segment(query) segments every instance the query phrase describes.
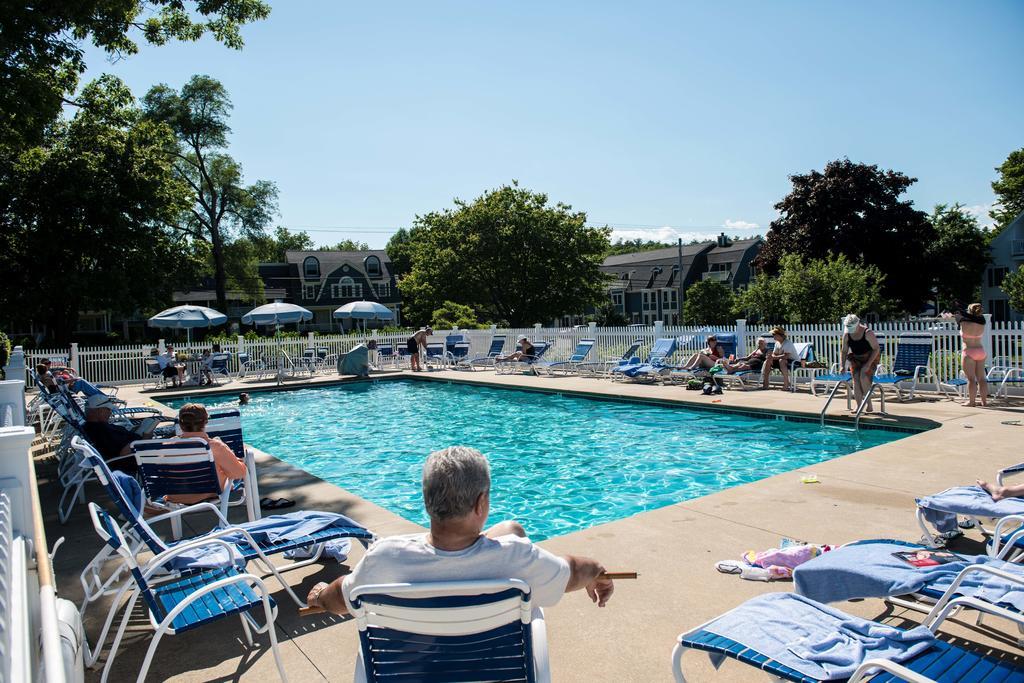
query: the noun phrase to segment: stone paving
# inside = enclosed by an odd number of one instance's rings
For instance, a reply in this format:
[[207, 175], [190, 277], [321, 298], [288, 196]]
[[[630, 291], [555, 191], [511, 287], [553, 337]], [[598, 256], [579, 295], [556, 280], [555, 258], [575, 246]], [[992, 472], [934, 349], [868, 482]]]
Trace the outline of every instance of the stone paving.
[[[569, 595], [547, 612], [551, 664], [554, 681], [671, 681], [669, 662], [675, 636], [766, 590], [789, 590], [792, 584], [749, 582], [714, 571], [715, 560], [737, 557], [744, 550], [772, 547], [782, 536], [831, 543], [878, 537], [916, 540], [921, 536], [914, 520], [914, 497], [993, 475], [996, 469], [1023, 460], [1024, 428], [1002, 423], [1023, 418], [1020, 402], [1003, 402], [993, 409], [969, 408], [932, 396], [888, 405], [889, 417], [873, 416], [867, 420], [897, 425], [930, 426], [930, 431], [813, 466], [545, 541], [541, 544], [554, 552], [594, 556], [610, 568], [639, 570], [639, 580], [618, 582], [612, 603], [599, 611], [582, 592]], [[677, 387], [612, 383], [606, 380], [566, 377], [497, 376], [492, 372], [438, 371], [417, 376], [430, 381], [468, 381], [555, 391], [685, 403], [719, 409], [762, 410], [817, 417], [825, 399], [800, 392], [733, 390], [712, 398]], [[162, 641], [148, 680], [195, 681], [273, 680], [277, 673], [264, 636], [252, 651], [245, 646], [238, 620], [230, 620]], [[351, 681], [357, 646], [356, 630], [351, 620], [327, 616], [301, 618], [283, 590], [274, 592], [280, 610], [276, 628], [291, 681]], [[418, 530], [418, 526], [350, 493], [261, 453], [258, 462], [261, 493], [295, 499], [299, 508], [333, 510], [347, 514], [383, 536]], [[82, 594], [76, 573], [101, 546], [81, 508], [64, 527], [56, 523], [52, 462], [40, 458], [38, 469], [50, 544], [63, 535], [67, 540], [54, 561], [61, 595], [77, 602]], [[990, 617], [981, 628], [966, 614], [950, 624], [945, 636], [1006, 657], [1020, 657], [1015, 629]], [[111, 680], [133, 680], [150, 638], [140, 609], [112, 669]], [[899, 625], [919, 623], [921, 615], [874, 599], [838, 605], [853, 613]], [[296, 570], [285, 576], [302, 596], [316, 581], [333, 579], [348, 569], [334, 563]], [[691, 681], [710, 680], [712, 671], [703, 656], [691, 652], [683, 662]], [[759, 678], [751, 669], [729, 662], [723, 666], [714, 680], [743, 681]], [[144, 392], [126, 386], [119, 394], [133, 405], [152, 403], [171, 392]], [[273, 387], [273, 383], [234, 382], [221, 388], [187, 390], [190, 395], [210, 390], [235, 393]], [[101, 627], [104, 605], [87, 612], [87, 631], [93, 638]], [[968, 552], [980, 551], [980, 535], [974, 532], [953, 547]], [[828, 414], [835, 419], [848, 417], [843, 400], [837, 400]], [[820, 484], [802, 484], [802, 474], [816, 473]], [[314, 384], [339, 381], [335, 378], [315, 378]], [[357, 546], [349, 562], [358, 561], [362, 550]], [[99, 680], [98, 671], [89, 673], [89, 680]], [[309, 385], [308, 379], [287, 386]]]

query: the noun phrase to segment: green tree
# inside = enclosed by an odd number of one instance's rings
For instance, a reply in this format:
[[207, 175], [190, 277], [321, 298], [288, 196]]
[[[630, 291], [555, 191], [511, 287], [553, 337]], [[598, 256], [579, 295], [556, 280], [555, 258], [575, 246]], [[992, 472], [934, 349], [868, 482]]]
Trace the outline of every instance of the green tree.
[[267, 234], [257, 234], [248, 238], [254, 247], [256, 260], [261, 263], [284, 262], [287, 251], [308, 251], [314, 249], [314, 242], [311, 236], [305, 231], [292, 232], [282, 226], [277, 226], [273, 235]]
[[370, 249], [368, 243], [357, 241], [350, 239], [344, 239], [332, 246], [323, 246], [318, 249], [324, 251], [366, 251]]
[[606, 301], [598, 306], [595, 314], [587, 317], [588, 321], [596, 322], [598, 326], [605, 327], [620, 327], [628, 325], [628, 321], [623, 313], [610, 301]]
[[416, 232], [416, 228], [410, 229], [400, 228], [389, 240], [386, 246], [386, 250], [390, 261], [392, 270], [399, 276], [409, 273], [412, 267], [412, 245]]
[[[4, 2], [0, 17], [3, 29], [0, 41], [0, 150], [16, 151], [42, 143], [47, 126], [59, 117], [62, 107], [77, 89], [79, 76], [86, 70], [83, 45], [87, 39], [109, 55], [119, 57], [136, 53], [140, 47], [129, 35], [138, 31], [149, 44], [161, 45], [174, 40], [195, 41], [207, 34], [235, 50], [243, 46], [240, 30], [244, 24], [268, 17], [270, 6], [258, 0], [76, 0], [72, 2]], [[74, 104], [87, 105], [88, 99], [76, 98]]]
[[996, 221], [996, 233], [1005, 227], [1024, 211], [1024, 147], [1010, 153], [1005, 161], [995, 169], [1000, 175], [999, 179], [992, 182], [992, 188], [997, 198], [997, 203], [990, 213], [990, 217]]
[[1017, 312], [1024, 313], [1024, 265], [1004, 277], [1001, 287], [1007, 294], [1009, 299], [1009, 305]]
[[928, 271], [932, 276], [941, 307], [953, 301], [964, 302], [976, 300], [974, 294], [979, 287], [984, 270], [989, 261], [986, 233], [981, 230], [975, 217], [964, 212], [958, 203], [950, 207], [941, 204], [935, 207], [930, 219], [935, 229], [936, 238], [929, 246], [925, 260], [929, 264]]
[[667, 248], [676, 247], [678, 244], [667, 242], [662, 242], [654, 240], [645, 240], [637, 238], [630, 240], [619, 239], [609, 245], [605, 255], [608, 256], [646, 251]]
[[804, 260], [800, 255], [790, 254], [782, 258], [778, 274], [773, 276], [761, 275], [755, 278], [741, 297], [740, 308], [753, 320], [768, 323], [817, 323], [838, 321], [847, 313], [887, 315], [891, 313], [891, 305], [882, 290], [885, 277], [877, 267], [852, 262], [843, 255], [829, 255], [824, 259]]
[[431, 318], [431, 326], [437, 329], [452, 329], [456, 327], [463, 329], [477, 329], [483, 326], [477, 320], [474, 310], [469, 306], [455, 303], [451, 301], [445, 301], [439, 308], [433, 311]]
[[845, 255], [849, 260], [875, 266], [885, 275], [885, 293], [907, 311], [916, 312], [929, 297], [931, 284], [927, 277], [921, 277], [922, 258], [935, 238], [935, 231], [926, 214], [915, 209], [911, 202], [899, 198], [916, 180], [901, 173], [843, 159], [827, 163], [824, 170], [790, 176], [793, 190], [775, 206], [781, 216], [772, 223], [755, 264], [769, 274], [779, 273], [783, 256], [793, 253], [805, 259], [825, 259], [829, 253]]
[[[301, 251], [313, 249], [315, 244], [307, 232], [290, 232], [286, 227], [278, 226], [273, 234], [253, 234], [247, 237], [239, 237], [224, 246], [224, 261], [228, 289], [242, 291], [246, 299], [255, 305], [264, 302], [264, 284], [259, 272], [259, 264], [284, 262], [286, 251]], [[212, 258], [207, 255], [206, 262], [212, 262]], [[205, 247], [206, 243], [199, 243], [197, 247]], [[208, 253], [208, 249], [203, 249], [204, 253]]]
[[237, 236], [252, 237], [262, 236], [276, 211], [277, 189], [273, 183], [261, 180], [249, 185], [244, 184], [242, 166], [225, 152], [229, 131], [227, 120], [232, 104], [221, 82], [207, 76], [196, 75], [178, 92], [163, 84], [154, 86], [143, 99], [146, 115], [153, 120], [168, 124], [177, 138], [168, 148], [177, 175], [191, 189], [193, 205], [170, 224], [185, 238], [207, 244], [211, 256], [217, 305], [220, 310], [226, 310], [226, 294], [228, 273], [225, 249]]
[[724, 324], [733, 320], [734, 309], [736, 305], [736, 299], [731, 287], [720, 282], [712, 280], [701, 280], [696, 282], [686, 290], [683, 307], [684, 324]]
[[182, 244], [165, 225], [188, 206], [187, 189], [173, 172], [172, 163], [164, 151], [174, 138], [166, 126], [144, 119], [127, 87], [114, 77], [104, 76], [84, 88], [80, 98], [84, 104], [70, 120], [56, 122], [49, 130], [43, 144], [20, 153], [9, 174], [0, 183], [0, 271], [4, 274], [0, 293], [0, 317], [18, 324], [42, 323], [53, 342], [67, 343], [77, 327], [79, 311], [90, 309], [124, 314], [164, 306], [174, 288], [195, 278], [199, 268], [189, 244]]
[[479, 319], [502, 320], [515, 327], [549, 320], [598, 304], [606, 298], [605, 284], [607, 280], [599, 268], [608, 245], [608, 228], [587, 227], [585, 214], [563, 204], [549, 205], [547, 195], [530, 192], [514, 183], [485, 193], [472, 202], [455, 200], [456, 207], [416, 217], [411, 272], [400, 281], [408, 317], [414, 321], [425, 321], [445, 300], [472, 306]]

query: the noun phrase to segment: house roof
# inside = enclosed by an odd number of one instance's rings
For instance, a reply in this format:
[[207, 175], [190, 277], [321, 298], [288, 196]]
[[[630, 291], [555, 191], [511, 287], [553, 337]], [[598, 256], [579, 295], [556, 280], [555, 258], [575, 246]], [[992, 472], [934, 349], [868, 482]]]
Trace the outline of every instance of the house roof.
[[[674, 264], [678, 261], [678, 247], [666, 248], [608, 256], [603, 263], [603, 267], [607, 268], [611, 267], [630, 266], [641, 264], [647, 265]], [[695, 256], [714, 246], [714, 242], [708, 242], [682, 246], [684, 265], [692, 261]]]
[[1024, 213], [1021, 213], [1012, 221], [997, 235], [991, 241], [991, 245], [1001, 243], [1006, 240], [1017, 240], [1024, 239]]
[[737, 262], [741, 261], [745, 253], [752, 247], [758, 246], [764, 241], [759, 237], [754, 238], [734, 241], [729, 245], [724, 247], [716, 245], [708, 254], [708, 262], [716, 264], [723, 263]]
[[390, 263], [386, 250], [379, 249], [377, 250], [351, 251], [337, 251], [333, 250], [315, 251], [286, 251], [285, 261], [298, 267], [300, 277], [304, 276], [302, 266], [303, 262], [310, 256], [314, 257], [319, 261], [321, 277], [326, 277], [339, 268], [347, 264], [365, 273], [364, 261], [369, 255], [377, 256], [381, 262], [382, 275], [386, 278], [390, 277]]

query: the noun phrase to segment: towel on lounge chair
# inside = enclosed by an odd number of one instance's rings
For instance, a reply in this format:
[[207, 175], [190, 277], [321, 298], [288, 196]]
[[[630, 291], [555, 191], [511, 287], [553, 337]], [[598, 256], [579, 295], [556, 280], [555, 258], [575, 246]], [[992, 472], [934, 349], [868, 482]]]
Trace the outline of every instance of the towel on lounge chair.
[[991, 518], [999, 518], [1011, 515], [1024, 515], [1024, 498], [1011, 498], [995, 501], [985, 490], [978, 486], [952, 487], [935, 495], [916, 499], [917, 505], [922, 511], [925, 519], [941, 533], [955, 532], [957, 528], [957, 515]]
[[[972, 565], [985, 565], [1020, 576], [1024, 581], [1024, 566], [983, 555], [960, 556], [963, 560], [930, 567], [912, 567], [892, 553], [930, 550], [919, 544], [880, 540], [850, 544], [821, 555], [794, 569], [795, 592], [818, 602], [830, 603], [859, 598], [881, 598], [915, 593], [925, 588], [941, 593], [947, 589], [962, 570]], [[971, 573], [966, 576], [958, 589], [959, 594], [976, 597], [990, 603], [1008, 607], [1024, 612], [1024, 586], [984, 573]]]
[[[906, 631], [852, 616], [790, 593], [771, 593], [757, 597], [703, 626], [703, 630], [728, 638], [806, 676], [819, 680], [844, 679], [850, 677], [865, 659], [882, 658], [901, 663], [931, 648], [936, 639], [927, 627], [921, 626]], [[712, 662], [718, 667], [725, 655], [712, 655]]]

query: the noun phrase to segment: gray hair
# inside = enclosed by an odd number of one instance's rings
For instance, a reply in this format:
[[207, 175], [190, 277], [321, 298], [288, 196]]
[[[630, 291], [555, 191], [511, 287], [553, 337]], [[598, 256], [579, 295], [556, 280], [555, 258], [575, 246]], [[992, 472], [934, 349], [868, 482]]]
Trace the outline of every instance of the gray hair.
[[463, 446], [453, 446], [442, 450], [431, 453], [424, 464], [422, 482], [425, 508], [431, 520], [441, 521], [464, 516], [471, 511], [480, 495], [490, 491], [490, 468], [486, 457], [477, 450]]

